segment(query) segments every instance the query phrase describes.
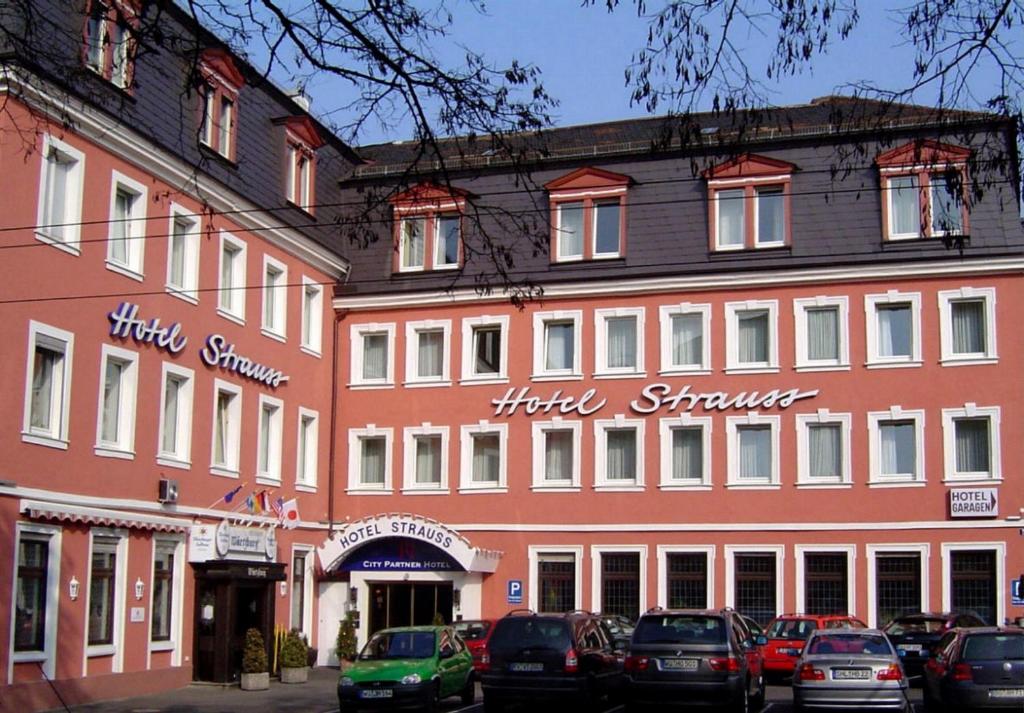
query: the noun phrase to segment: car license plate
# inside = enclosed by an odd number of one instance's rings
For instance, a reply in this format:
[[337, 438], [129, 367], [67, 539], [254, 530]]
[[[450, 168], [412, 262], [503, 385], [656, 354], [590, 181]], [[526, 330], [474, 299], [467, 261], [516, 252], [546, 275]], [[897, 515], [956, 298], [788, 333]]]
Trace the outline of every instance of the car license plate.
[[544, 670], [544, 664], [541, 662], [516, 662], [509, 665], [509, 670], [515, 672], [539, 672]]
[[832, 672], [832, 678], [835, 680], [866, 680], [870, 678], [871, 671], [868, 669], [834, 669]]
[[799, 656], [801, 652], [800, 649], [792, 648], [780, 648], [777, 650], [780, 655]]
[[393, 698], [393, 689], [365, 689], [360, 691], [359, 695], [361, 699], [374, 699]]
[[662, 669], [667, 670], [694, 671], [698, 669], [699, 663], [699, 659], [662, 659]]
[[989, 697], [992, 698], [1002, 699], [1015, 698], [1024, 698], [1024, 688], [1014, 688], [1012, 689], [995, 689], [989, 691]]
[[923, 649], [921, 644], [900, 644], [897, 648], [905, 651], [912, 652], [919, 652]]

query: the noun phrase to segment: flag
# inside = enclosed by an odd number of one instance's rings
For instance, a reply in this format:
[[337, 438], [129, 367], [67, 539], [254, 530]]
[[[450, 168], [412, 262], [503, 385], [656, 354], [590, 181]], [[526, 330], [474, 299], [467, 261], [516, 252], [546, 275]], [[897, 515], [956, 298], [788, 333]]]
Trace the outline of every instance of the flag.
[[281, 519], [283, 516], [283, 508], [284, 502], [282, 497], [278, 497], [277, 499], [271, 502], [271, 508], [278, 518]]
[[300, 519], [297, 502], [294, 498], [282, 504], [282, 513], [281, 518], [283, 527], [287, 529], [294, 529], [298, 524]]
[[261, 511], [266, 513], [271, 511], [270, 498], [267, 490], [264, 489], [257, 494], [257, 502]]
[[245, 504], [248, 514], [256, 514], [256, 510], [257, 506], [254, 496], [251, 494], [246, 497]]
[[224, 503], [230, 503], [236, 494], [240, 492], [243, 486], [239, 485], [229, 492], [224, 495], [222, 499]]

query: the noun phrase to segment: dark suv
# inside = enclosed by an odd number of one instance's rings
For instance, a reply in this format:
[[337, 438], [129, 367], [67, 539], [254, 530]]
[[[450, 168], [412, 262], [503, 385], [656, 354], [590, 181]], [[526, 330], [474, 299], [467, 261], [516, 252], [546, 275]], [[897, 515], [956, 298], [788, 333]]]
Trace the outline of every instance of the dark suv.
[[1024, 711], [1024, 629], [1015, 626], [954, 629], [944, 635], [924, 669], [924, 698], [926, 711], [955, 711], [984, 708]]
[[917, 676], [921, 675], [933, 649], [947, 632], [956, 627], [977, 627], [986, 625], [978, 616], [970, 613], [915, 613], [897, 617], [885, 625], [882, 629], [899, 653], [905, 670], [908, 676]]
[[706, 610], [665, 610], [656, 608], [642, 615], [637, 623], [625, 663], [626, 683], [623, 695], [630, 711], [645, 705], [657, 706], [659, 710], [667, 704], [726, 706], [731, 710], [744, 713], [763, 707], [765, 695], [762, 654], [759, 648], [765, 643], [764, 637], [752, 634], [740, 615], [732, 609]]
[[600, 617], [588, 612], [577, 611], [564, 614], [540, 614], [525, 610], [516, 610], [496, 621], [479, 671], [484, 700], [484, 710], [489, 713], [502, 710], [507, 702], [524, 700], [538, 702], [560, 699], [589, 708], [604, 696], [614, 696], [620, 691], [623, 678], [623, 658], [614, 651]]

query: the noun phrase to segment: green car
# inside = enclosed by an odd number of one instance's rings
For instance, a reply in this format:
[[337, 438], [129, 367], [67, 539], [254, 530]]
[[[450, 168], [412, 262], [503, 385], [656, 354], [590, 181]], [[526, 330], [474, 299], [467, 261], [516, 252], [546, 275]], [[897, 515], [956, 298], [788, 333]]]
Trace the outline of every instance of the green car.
[[469, 705], [475, 701], [475, 682], [471, 653], [451, 626], [416, 626], [381, 630], [373, 634], [351, 667], [343, 672], [338, 683], [339, 707], [342, 713], [364, 708], [389, 709], [418, 708], [435, 711], [441, 699], [458, 694], [464, 704]]

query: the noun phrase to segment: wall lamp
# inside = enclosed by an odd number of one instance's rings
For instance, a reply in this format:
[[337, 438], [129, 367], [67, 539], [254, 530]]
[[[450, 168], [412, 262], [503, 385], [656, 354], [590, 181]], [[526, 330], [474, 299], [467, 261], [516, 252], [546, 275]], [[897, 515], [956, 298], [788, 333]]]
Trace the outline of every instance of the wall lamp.
[[452, 596], [453, 600], [453, 605], [455, 609], [461, 609], [461, 592], [458, 588], [453, 588]]
[[140, 576], [136, 581], [134, 585], [134, 591], [136, 600], [141, 600], [143, 596], [145, 587], [146, 586]]
[[69, 582], [69, 596], [72, 601], [74, 601], [78, 599], [80, 588], [80, 583], [78, 579], [73, 575]]

